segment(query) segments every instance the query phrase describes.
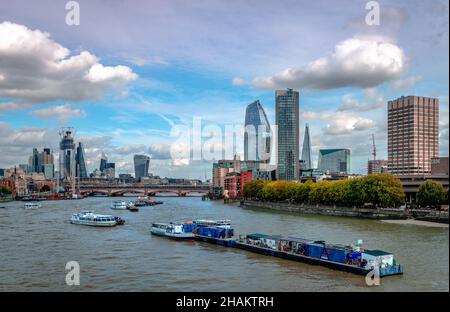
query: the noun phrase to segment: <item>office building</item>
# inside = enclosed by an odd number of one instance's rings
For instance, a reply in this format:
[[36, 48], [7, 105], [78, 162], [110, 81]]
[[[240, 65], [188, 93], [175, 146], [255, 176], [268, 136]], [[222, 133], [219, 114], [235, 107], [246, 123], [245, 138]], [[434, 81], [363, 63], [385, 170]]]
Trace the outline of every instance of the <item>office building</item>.
[[59, 168], [60, 179], [65, 180], [69, 180], [75, 176], [75, 146], [74, 139], [72, 135], [73, 129], [71, 128], [62, 128], [60, 134], [61, 138], [60, 145]]
[[245, 119], [244, 148], [244, 160], [247, 161], [252, 160], [270, 162], [271, 144], [271, 129], [265, 112], [259, 100], [247, 105]]
[[148, 173], [150, 160], [150, 157], [146, 155], [134, 155], [134, 165], [135, 177], [137, 181], [144, 177], [148, 177]]
[[446, 157], [433, 157], [431, 160], [431, 175], [434, 176], [449, 176], [449, 158], [448, 156]]
[[388, 103], [388, 168], [389, 172], [395, 175], [427, 175], [431, 174], [431, 159], [439, 156], [439, 99], [417, 96], [401, 97]]
[[286, 90], [277, 90], [275, 94], [275, 107], [277, 131], [277, 180], [298, 180], [299, 176], [299, 96], [299, 92], [288, 89]]
[[319, 151], [318, 166], [318, 170], [327, 173], [337, 173], [350, 174], [350, 149], [322, 149]]
[[102, 152], [101, 158], [100, 160], [100, 164], [99, 169], [102, 173], [106, 168], [106, 165], [108, 160], [104, 152]]
[[79, 178], [87, 178], [88, 176], [87, 172], [85, 159], [84, 152], [83, 144], [80, 142], [79, 141], [76, 151], [76, 160], [75, 158], [76, 164], [76, 176]]
[[388, 171], [388, 161], [386, 160], [369, 160], [368, 163], [368, 174], [376, 174], [387, 173]]

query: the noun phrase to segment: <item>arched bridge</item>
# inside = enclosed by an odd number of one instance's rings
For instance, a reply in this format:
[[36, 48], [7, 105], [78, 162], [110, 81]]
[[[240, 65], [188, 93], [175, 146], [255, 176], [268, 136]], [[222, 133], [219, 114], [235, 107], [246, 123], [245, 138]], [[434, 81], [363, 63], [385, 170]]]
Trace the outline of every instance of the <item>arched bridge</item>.
[[110, 186], [84, 185], [80, 187], [80, 194], [84, 196], [102, 195], [105, 196], [123, 196], [126, 194], [135, 194], [141, 196], [156, 196], [159, 194], [166, 194], [170, 195], [183, 197], [189, 195], [199, 194], [203, 196], [209, 193], [209, 185], [194, 186], [184, 185], [180, 186], [168, 185], [154, 187], [148, 186], [127, 186], [123, 187], [117, 186]]

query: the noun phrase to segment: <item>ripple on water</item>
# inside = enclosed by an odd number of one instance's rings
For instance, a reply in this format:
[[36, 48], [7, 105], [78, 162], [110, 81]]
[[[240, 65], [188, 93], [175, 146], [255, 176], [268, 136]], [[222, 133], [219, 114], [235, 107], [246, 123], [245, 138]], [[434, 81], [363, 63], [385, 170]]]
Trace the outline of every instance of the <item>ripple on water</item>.
[[[105, 229], [74, 225], [67, 221], [72, 213], [84, 210], [93, 210], [99, 213], [111, 214], [109, 207], [114, 198], [88, 198], [77, 201], [63, 201], [43, 202], [43, 208], [35, 210], [24, 210], [21, 203], [8, 203], [6, 209], [0, 209], [0, 238], [2, 242], [2, 254], [0, 258], [0, 291], [6, 290], [27, 291], [35, 290], [54, 291], [318, 291], [361, 291], [448, 290], [449, 271], [448, 266], [449, 240], [448, 229], [432, 228], [383, 223], [377, 221], [319, 216], [306, 216], [254, 209], [246, 209], [211, 201], [203, 201], [199, 198], [165, 198], [163, 205], [147, 209], [141, 209], [137, 214], [126, 211], [116, 213], [127, 220], [125, 226]], [[382, 279], [382, 285], [376, 289], [366, 287], [362, 277], [321, 267], [289, 261], [203, 243], [178, 242], [151, 236], [149, 230], [152, 222], [194, 218], [225, 218], [233, 220], [236, 234], [255, 232], [274, 234], [285, 234], [340, 243], [352, 243], [361, 238], [369, 248], [392, 251], [406, 268], [405, 276]], [[65, 263], [72, 260], [79, 261], [81, 272], [81, 285], [77, 288], [65, 286]], [[427, 256], [417, 258], [420, 253]]]

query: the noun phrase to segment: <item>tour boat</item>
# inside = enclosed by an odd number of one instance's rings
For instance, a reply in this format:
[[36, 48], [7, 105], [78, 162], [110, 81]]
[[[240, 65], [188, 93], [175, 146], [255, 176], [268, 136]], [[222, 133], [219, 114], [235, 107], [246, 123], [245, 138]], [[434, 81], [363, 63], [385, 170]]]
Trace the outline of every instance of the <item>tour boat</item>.
[[123, 209], [127, 209], [127, 203], [124, 201], [114, 201], [111, 205], [111, 209], [115, 209], [119, 210]]
[[114, 216], [110, 215], [104, 215], [96, 214], [90, 211], [83, 211], [85, 212], [74, 214], [72, 215], [70, 219], [70, 223], [75, 224], [95, 226], [106, 227], [110, 227], [114, 226], [118, 224]]
[[24, 204], [24, 208], [27, 209], [35, 209], [40, 208], [43, 206], [39, 203], [33, 202], [28, 202]]
[[151, 234], [159, 236], [163, 236], [175, 239], [189, 239], [193, 240], [195, 236], [192, 232], [186, 232], [184, 229], [183, 223], [153, 223], [151, 229]]

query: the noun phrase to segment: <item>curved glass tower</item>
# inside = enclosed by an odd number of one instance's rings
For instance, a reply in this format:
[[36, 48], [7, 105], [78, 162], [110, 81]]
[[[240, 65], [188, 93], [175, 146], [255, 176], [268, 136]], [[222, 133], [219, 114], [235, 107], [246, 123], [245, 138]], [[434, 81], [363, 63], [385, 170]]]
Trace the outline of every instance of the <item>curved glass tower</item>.
[[150, 160], [150, 157], [146, 155], [140, 155], [136, 154], [135, 156], [134, 154], [134, 162], [135, 178], [138, 180], [143, 177], [147, 177], [148, 176], [148, 172]]
[[253, 160], [270, 162], [270, 143], [271, 131], [269, 122], [262, 106], [258, 100], [247, 106], [246, 110], [245, 121], [244, 148], [244, 161]]
[[79, 142], [76, 150], [76, 154], [75, 158], [76, 164], [76, 176], [80, 178], [87, 178], [87, 174], [86, 165], [85, 161], [83, 144], [80, 142]]

